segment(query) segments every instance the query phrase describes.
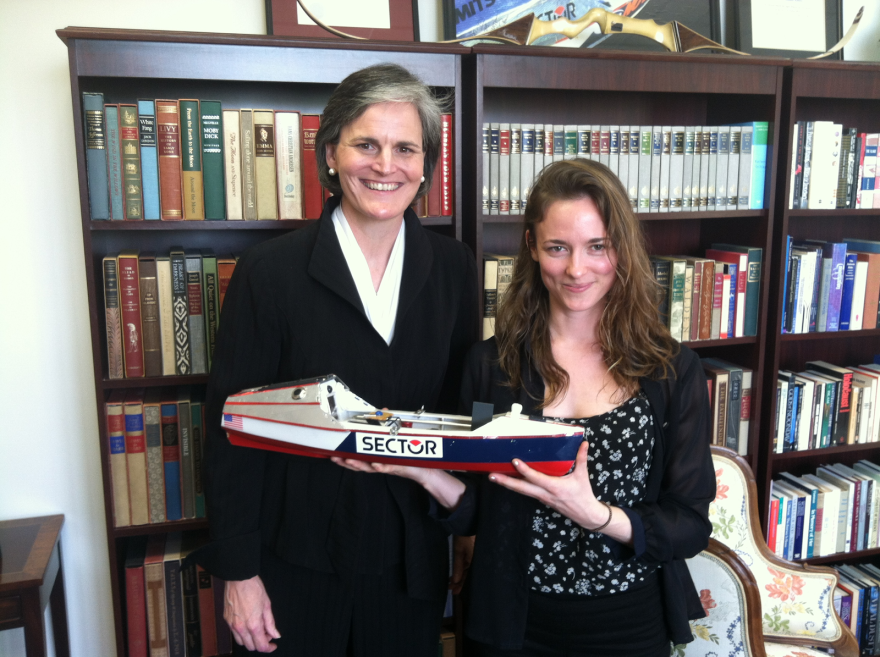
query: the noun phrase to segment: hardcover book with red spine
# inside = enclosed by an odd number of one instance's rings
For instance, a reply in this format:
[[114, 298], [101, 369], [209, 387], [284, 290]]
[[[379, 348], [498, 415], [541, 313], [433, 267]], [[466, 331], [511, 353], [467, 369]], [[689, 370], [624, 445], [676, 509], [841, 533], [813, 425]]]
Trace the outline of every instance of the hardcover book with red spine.
[[161, 219], [168, 221], [179, 221], [183, 219], [182, 187], [181, 182], [179, 109], [177, 100], [156, 100], [156, 119], [160, 196]]
[[441, 216], [452, 216], [453, 212], [453, 146], [453, 126], [451, 114], [443, 114], [441, 117], [442, 123], [440, 164], [441, 174]]
[[199, 616], [201, 636], [201, 650], [202, 657], [214, 657], [218, 655], [217, 644], [215, 601], [212, 576], [200, 566], [196, 564], [197, 574]]
[[320, 218], [323, 207], [323, 194], [321, 185], [319, 181], [317, 162], [315, 151], [315, 138], [320, 125], [320, 115], [303, 114], [301, 118], [302, 126], [302, 151], [303, 155], [302, 166], [304, 209], [305, 218], [310, 219]]
[[147, 616], [144, 571], [147, 537], [141, 536], [132, 538], [128, 543], [125, 564], [125, 582], [128, 649], [128, 657], [148, 657], [147, 638]]
[[150, 657], [169, 657], [166, 611], [166, 602], [164, 578], [164, 568], [165, 534], [154, 534], [149, 536], [144, 563], [144, 576], [146, 595], [147, 625]]
[[144, 364], [143, 341], [140, 305], [139, 264], [137, 251], [126, 251], [119, 254], [117, 258], [118, 279], [122, 326], [122, 334], [125, 374], [127, 378], [144, 377]]
[[221, 311], [226, 292], [228, 288], [236, 263], [236, 259], [230, 255], [224, 255], [217, 258], [219, 304], [218, 311], [218, 326], [221, 315]]
[[441, 163], [439, 159], [432, 176], [432, 184], [427, 196], [427, 215], [432, 217], [441, 216], [441, 188], [442, 184], [441, 175]]

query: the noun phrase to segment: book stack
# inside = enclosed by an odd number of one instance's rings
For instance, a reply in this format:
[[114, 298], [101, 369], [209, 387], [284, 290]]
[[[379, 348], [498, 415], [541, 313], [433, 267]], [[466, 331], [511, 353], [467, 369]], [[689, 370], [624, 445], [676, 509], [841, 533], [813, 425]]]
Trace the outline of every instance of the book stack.
[[838, 242], [808, 239], [798, 240], [786, 235], [785, 248], [785, 284], [783, 290], [783, 310], [782, 333], [804, 333], [832, 331], [877, 329], [880, 318], [880, 241], [845, 238]]
[[861, 459], [850, 467], [839, 463], [817, 467], [815, 474], [796, 476], [786, 472], [780, 473], [779, 478], [772, 481], [767, 533], [769, 547], [778, 557], [790, 560], [808, 559], [877, 548], [880, 514], [880, 465]]
[[793, 133], [789, 190], [789, 209], [865, 209], [880, 208], [880, 196], [874, 193], [880, 190], [880, 176], [877, 169], [878, 142], [880, 134], [859, 132], [856, 127], [846, 127], [832, 121], [798, 121], [793, 127]]
[[750, 122], [720, 126], [644, 126], [484, 123], [482, 127], [482, 214], [519, 214], [524, 212], [530, 190], [536, 175], [551, 162], [576, 158], [592, 159], [608, 166], [627, 190], [632, 209], [639, 212], [723, 211], [764, 209], [768, 151], [768, 143], [772, 144], [771, 125], [767, 122]]
[[125, 562], [125, 586], [128, 650], [128, 657], [153, 657], [160, 655], [171, 657], [209, 657], [232, 654], [232, 635], [223, 617], [225, 582], [212, 576], [194, 563], [184, 562], [184, 558], [204, 541], [204, 537], [194, 533], [174, 532], [130, 539], [127, 548]]
[[[289, 110], [224, 108], [219, 101], [188, 99], [140, 99], [135, 103], [104, 103], [103, 93], [83, 92], [83, 102], [91, 220], [286, 220], [319, 219], [327, 193], [320, 186], [314, 148], [321, 117]], [[419, 216], [451, 216], [453, 205], [452, 167], [453, 155], [452, 116], [443, 114], [440, 162], [435, 170], [431, 191], [416, 208]]]
[[748, 446], [753, 388], [753, 371], [749, 368], [714, 358], [702, 358], [701, 362], [707, 379], [711, 413], [712, 444], [727, 447], [742, 455], [748, 455]]
[[205, 432], [204, 395], [202, 389], [180, 386], [175, 388], [134, 388], [113, 390], [105, 402], [105, 414], [109, 448], [114, 524], [121, 527], [206, 517], [202, 470]]
[[817, 449], [845, 445], [874, 443], [880, 441], [880, 425], [876, 410], [880, 401], [880, 365], [875, 363], [851, 367], [842, 367], [820, 360], [806, 362], [806, 370], [798, 373], [785, 370], [779, 370], [777, 382], [777, 411], [774, 435], [774, 452], [779, 453]]
[[762, 248], [722, 243], [717, 243], [707, 250], [704, 258], [687, 256], [651, 256], [654, 278], [661, 288], [660, 315], [673, 337], [681, 342], [731, 338], [757, 335], [762, 258]]
[[108, 358], [108, 378], [113, 379], [177, 375], [206, 374], [210, 369], [221, 307], [237, 260], [237, 256], [227, 255], [216, 256], [211, 249], [185, 249], [173, 246], [167, 254], [129, 250], [103, 257], [105, 317]]
[[857, 640], [862, 655], [875, 655], [880, 653], [880, 634], [877, 630], [878, 613], [878, 600], [880, 600], [880, 569], [872, 564], [834, 566], [838, 573], [839, 579], [838, 585], [834, 593], [834, 607], [843, 622], [850, 628]]
[[504, 298], [512, 280], [516, 256], [509, 256], [494, 254], [484, 254], [483, 260], [484, 268], [484, 274], [482, 339], [487, 339], [495, 336], [495, 320], [498, 306]]

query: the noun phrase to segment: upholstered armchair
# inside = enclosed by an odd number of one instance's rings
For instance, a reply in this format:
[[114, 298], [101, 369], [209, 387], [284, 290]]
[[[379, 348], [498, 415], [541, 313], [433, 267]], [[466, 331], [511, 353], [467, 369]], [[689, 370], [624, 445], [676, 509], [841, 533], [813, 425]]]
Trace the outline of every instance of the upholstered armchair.
[[[760, 599], [759, 616], [763, 633], [764, 651], [768, 657], [808, 657], [828, 654], [811, 648], [834, 649], [836, 656], [857, 657], [859, 653], [856, 639], [834, 611], [833, 596], [837, 583], [837, 575], [833, 569], [782, 560], [770, 551], [761, 532], [755, 481], [749, 465], [731, 449], [712, 447], [717, 486], [715, 499], [710, 508], [710, 517], [713, 527], [713, 538], [731, 550], [749, 570], [756, 583]], [[697, 636], [704, 631], [700, 629], [701, 620], [691, 623]]]

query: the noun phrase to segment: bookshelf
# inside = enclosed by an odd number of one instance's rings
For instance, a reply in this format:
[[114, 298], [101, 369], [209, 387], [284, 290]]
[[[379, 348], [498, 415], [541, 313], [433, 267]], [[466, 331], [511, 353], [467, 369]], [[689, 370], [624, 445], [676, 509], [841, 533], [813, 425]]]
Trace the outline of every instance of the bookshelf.
[[[771, 260], [766, 365], [764, 371], [763, 412], [761, 416], [761, 443], [757, 476], [761, 498], [762, 522], [766, 528], [770, 483], [781, 471], [799, 475], [814, 472], [817, 466], [828, 463], [852, 464], [859, 459], [877, 460], [880, 456], [880, 443], [859, 444], [775, 454], [772, 442], [776, 412], [776, 374], [778, 370], [803, 371], [806, 361], [823, 360], [843, 367], [871, 362], [880, 349], [880, 329], [782, 335], [783, 293], [785, 268], [784, 245], [786, 235], [792, 235], [796, 239], [819, 239], [837, 242], [846, 236], [874, 240], [880, 239], [879, 211], [869, 209], [791, 210], [788, 203], [791, 180], [793, 126], [798, 121], [830, 120], [868, 132], [880, 132], [880, 65], [847, 62], [794, 60], [785, 72], [787, 90], [780, 140], [778, 188]], [[875, 560], [880, 550], [873, 549], [809, 559], [809, 563], [830, 563]]]
[[[529, 57], [524, 57], [520, 48], [484, 45], [472, 47], [472, 57], [464, 59], [464, 86], [469, 93], [464, 111], [464, 151], [474, 155], [465, 159], [464, 178], [474, 183], [463, 188], [463, 231], [465, 241], [473, 245], [479, 263], [483, 253], [518, 253], [522, 217], [518, 215], [484, 215], [482, 208], [481, 130], [483, 123], [501, 122], [516, 123], [670, 125], [711, 125], [751, 121], [769, 121], [774, 127], [780, 124], [784, 94], [784, 72], [789, 60], [751, 58], [528, 47]], [[766, 271], [774, 220], [776, 166], [772, 158], [768, 163], [764, 210], [640, 213], [652, 254], [702, 256], [714, 241], [764, 248], [764, 260], [757, 336], [686, 343], [704, 357], [717, 357], [755, 370], [748, 461], [757, 470], [762, 374], [764, 367], [767, 319], [764, 309], [769, 287]], [[778, 130], [771, 135], [770, 152], [777, 153]]]
[[[116, 637], [116, 654], [126, 656], [127, 644], [123, 563], [129, 538], [163, 532], [207, 529], [207, 521], [199, 519], [117, 528], [113, 524], [108, 439], [103, 405], [111, 390], [122, 388], [190, 385], [204, 386], [208, 375], [174, 376], [109, 380], [107, 361], [103, 304], [102, 257], [128, 248], [164, 252], [174, 245], [211, 248], [217, 253], [238, 253], [259, 242], [307, 225], [309, 220], [245, 222], [90, 221], [81, 95], [83, 91], [102, 92], [107, 103], [134, 102], [139, 98], [184, 98], [217, 99], [227, 108], [264, 107], [320, 114], [334, 86], [350, 73], [373, 64], [392, 62], [407, 67], [440, 93], [451, 97], [451, 112], [461, 117], [461, 56], [465, 49], [427, 44], [370, 43], [260, 36], [101, 29], [70, 27], [56, 32], [68, 49], [86, 275], [87, 279], [94, 378], [106, 517], [106, 525]], [[429, 217], [422, 222], [431, 229], [461, 240], [461, 121], [453, 125], [455, 202], [452, 217]]]

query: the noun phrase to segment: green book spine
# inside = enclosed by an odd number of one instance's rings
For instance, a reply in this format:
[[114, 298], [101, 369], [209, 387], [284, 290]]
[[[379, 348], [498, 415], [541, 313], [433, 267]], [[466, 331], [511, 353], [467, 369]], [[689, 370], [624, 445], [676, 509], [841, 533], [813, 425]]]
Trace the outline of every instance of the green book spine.
[[204, 220], [203, 179], [201, 157], [202, 153], [199, 108], [199, 100], [186, 99], [179, 102], [180, 112], [181, 166], [181, 178], [183, 202], [183, 219], [188, 220]]
[[105, 120], [105, 130], [107, 149], [108, 178], [110, 201], [110, 220], [124, 220], [122, 185], [122, 174], [118, 112], [118, 105], [105, 104], [104, 108]]
[[123, 188], [124, 210], [126, 220], [144, 220], [144, 214], [140, 152], [139, 145], [138, 118], [137, 105], [119, 104], [119, 117], [121, 152], [121, 159], [123, 175]]
[[203, 291], [203, 305], [205, 317], [207, 364], [209, 373], [211, 369], [213, 351], [215, 343], [219, 312], [219, 294], [217, 264], [216, 257], [211, 249], [202, 249], [202, 263], [204, 280]]
[[204, 433], [203, 412], [204, 404], [195, 392], [191, 401], [192, 446], [193, 458], [193, 475], [195, 514], [197, 518], [206, 518], [206, 511], [205, 498], [203, 486], [202, 467], [204, 451]]
[[226, 220], [225, 208], [223, 162], [223, 139], [222, 110], [220, 101], [202, 101], [200, 105], [202, 133], [202, 159], [204, 194], [204, 208], [206, 220]]

